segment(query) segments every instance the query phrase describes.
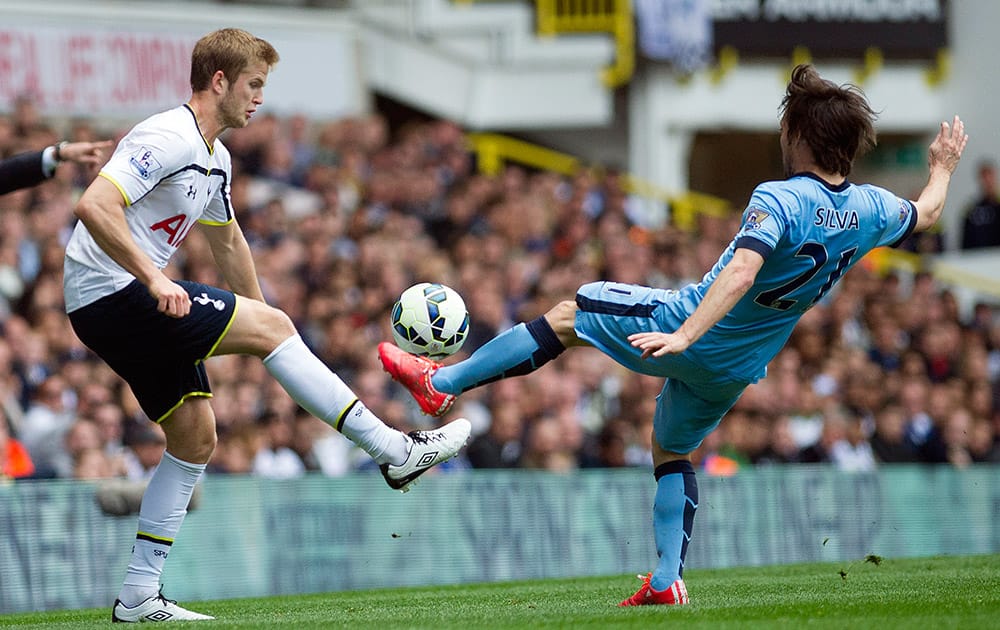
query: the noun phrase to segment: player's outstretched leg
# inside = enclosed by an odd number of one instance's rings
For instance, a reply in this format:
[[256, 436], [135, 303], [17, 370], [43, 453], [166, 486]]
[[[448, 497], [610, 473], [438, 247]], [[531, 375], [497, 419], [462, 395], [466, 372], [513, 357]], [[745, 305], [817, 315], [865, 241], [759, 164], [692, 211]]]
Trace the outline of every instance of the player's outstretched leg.
[[384, 342], [379, 345], [379, 356], [385, 370], [398, 382], [405, 386], [417, 401], [424, 413], [437, 416], [448, 411], [457, 395], [481, 385], [505, 378], [527, 374], [537, 369], [564, 351], [565, 347], [544, 316], [528, 322], [517, 325], [494, 338], [473, 353], [468, 359], [452, 365], [443, 366], [431, 360], [406, 353], [391, 343]]
[[178, 605], [175, 601], [167, 599], [163, 596], [162, 591], [156, 595], [149, 598], [132, 608], [126, 607], [120, 600], [116, 600], [112, 612], [112, 622], [157, 622], [213, 620], [214, 617], [190, 611]]
[[659, 561], [655, 572], [643, 577], [643, 585], [634, 595], [621, 602], [619, 606], [650, 605], [675, 605], [688, 603], [688, 596], [682, 576], [684, 561], [693, 526], [694, 517], [698, 504], [698, 491], [694, 468], [690, 462], [685, 460], [674, 460], [656, 466], [657, 491], [654, 501], [654, 512], [653, 527]]
[[449, 410], [456, 399], [455, 395], [437, 391], [432, 383], [432, 376], [440, 368], [440, 364], [427, 358], [411, 354], [388, 342], [381, 342], [378, 347], [378, 354], [384, 369], [395, 380], [407, 388], [425, 414], [433, 416], [441, 416]]
[[436, 430], [422, 431], [412, 431], [407, 434], [411, 446], [406, 460], [401, 465], [381, 464], [380, 469], [390, 487], [406, 492], [418, 477], [437, 464], [455, 457], [468, 440], [471, 432], [471, 423], [463, 418], [459, 418]]

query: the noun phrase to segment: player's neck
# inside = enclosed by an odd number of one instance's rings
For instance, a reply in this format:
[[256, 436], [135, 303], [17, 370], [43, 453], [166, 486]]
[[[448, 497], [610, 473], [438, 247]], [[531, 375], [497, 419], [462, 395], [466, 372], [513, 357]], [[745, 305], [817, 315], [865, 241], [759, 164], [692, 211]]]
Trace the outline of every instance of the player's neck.
[[211, 146], [224, 130], [223, 126], [219, 123], [215, 113], [216, 109], [213, 104], [206, 103], [204, 99], [198, 98], [198, 95], [193, 95], [188, 104], [195, 116], [199, 129], [209, 146]]
[[817, 164], [812, 152], [804, 141], [799, 140], [789, 144], [784, 150], [788, 152], [784, 155], [787, 160], [786, 165], [791, 167], [790, 173], [810, 173], [834, 186], [838, 186], [846, 182], [846, 176], [839, 173], [828, 171]]
[[809, 173], [834, 186], [839, 186], [845, 182], [846, 178], [843, 174], [828, 171], [820, 167], [811, 159], [793, 159], [791, 163], [792, 168], [791, 173]]
[[842, 184], [846, 181], [846, 177], [838, 173], [829, 172], [814, 166], [800, 169], [795, 172], [808, 172], [812, 174], [833, 186], [838, 186]]

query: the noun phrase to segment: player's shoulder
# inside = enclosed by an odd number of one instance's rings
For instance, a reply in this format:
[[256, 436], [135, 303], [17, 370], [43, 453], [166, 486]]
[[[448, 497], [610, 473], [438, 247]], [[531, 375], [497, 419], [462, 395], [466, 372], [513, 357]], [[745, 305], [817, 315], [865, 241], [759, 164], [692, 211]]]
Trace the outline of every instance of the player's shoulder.
[[811, 179], [799, 178], [792, 178], [788, 179], [763, 181], [754, 188], [754, 194], [779, 198], [793, 196], [797, 196], [814, 185]]
[[857, 197], [862, 197], [869, 206], [876, 209], [885, 207], [894, 208], [898, 206], [905, 207], [909, 202], [901, 198], [893, 192], [883, 187], [873, 184], [865, 183], [854, 185], [853, 194]]
[[[179, 106], [156, 113], [149, 116], [137, 124], [133, 129], [140, 130], [149, 130], [162, 129], [177, 134], [181, 134], [185, 125], [180, 123], [190, 122], [192, 115], [189, 109], [184, 106]], [[189, 120], [187, 121], [183, 120], [186, 115]]]
[[801, 186], [791, 180], [772, 180], [759, 183], [755, 188], [751, 197], [751, 206], [767, 208], [770, 213], [781, 213], [793, 206], [802, 198], [804, 191]]
[[181, 106], [157, 113], [150, 116], [134, 126], [130, 134], [134, 136], [138, 135], [150, 137], [158, 137], [172, 144], [189, 144], [200, 136], [193, 114], [186, 106]]

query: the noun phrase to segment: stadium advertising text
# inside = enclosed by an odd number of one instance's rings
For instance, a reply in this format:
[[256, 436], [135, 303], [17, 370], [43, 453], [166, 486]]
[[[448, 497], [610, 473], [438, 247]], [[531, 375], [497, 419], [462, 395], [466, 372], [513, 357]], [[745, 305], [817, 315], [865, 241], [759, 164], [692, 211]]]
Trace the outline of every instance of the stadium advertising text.
[[196, 37], [154, 33], [127, 33], [73, 30], [58, 28], [0, 28], [0, 102], [11, 102], [18, 97], [29, 96], [44, 110], [81, 114], [99, 110], [123, 112], [138, 109], [153, 109], [185, 100], [190, 92], [189, 72], [190, 52]]
[[807, 46], [813, 55], [830, 57], [843, 56], [859, 56], [876, 43], [886, 56], [901, 59], [934, 59], [938, 52], [947, 46], [947, 0], [717, 0], [712, 5], [715, 47], [733, 46], [742, 54], [766, 56], [787, 56], [795, 46]]

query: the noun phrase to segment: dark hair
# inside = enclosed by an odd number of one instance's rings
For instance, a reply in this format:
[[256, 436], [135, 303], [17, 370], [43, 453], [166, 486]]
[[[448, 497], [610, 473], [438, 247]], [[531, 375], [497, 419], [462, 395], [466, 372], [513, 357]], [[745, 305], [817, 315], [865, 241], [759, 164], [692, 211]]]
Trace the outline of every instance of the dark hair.
[[193, 48], [190, 80], [192, 91], [197, 92], [210, 88], [212, 78], [216, 72], [221, 70], [230, 82], [234, 82], [249, 64], [261, 61], [272, 67], [279, 61], [279, 54], [270, 43], [242, 29], [225, 28], [211, 32], [200, 39]]
[[812, 152], [815, 163], [824, 170], [846, 176], [850, 173], [855, 157], [872, 149], [876, 144], [876, 134], [874, 126], [877, 114], [871, 107], [861, 89], [853, 85], [840, 86], [819, 76], [814, 67], [808, 64], [801, 64], [794, 68], [781, 104], [782, 122], [789, 139], [799, 139], [805, 142]]

